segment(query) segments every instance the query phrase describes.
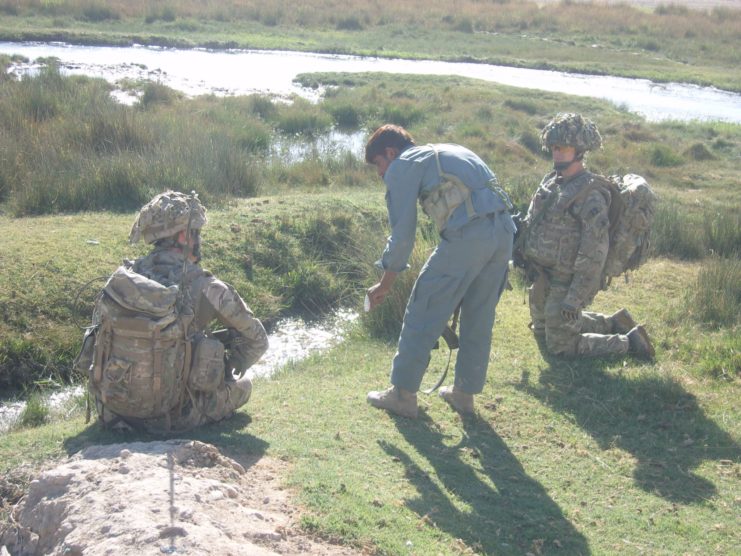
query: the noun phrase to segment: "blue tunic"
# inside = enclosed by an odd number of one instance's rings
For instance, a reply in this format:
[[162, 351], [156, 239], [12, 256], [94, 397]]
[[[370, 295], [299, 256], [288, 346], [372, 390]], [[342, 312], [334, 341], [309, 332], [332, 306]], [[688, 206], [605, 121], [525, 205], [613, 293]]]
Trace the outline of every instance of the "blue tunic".
[[[441, 231], [441, 241], [425, 264], [416, 281], [407, 305], [397, 351], [392, 364], [391, 383], [409, 391], [418, 391], [428, 363], [430, 352], [456, 308], [460, 305], [460, 345], [456, 362], [455, 386], [466, 393], [477, 394], [483, 389], [487, 370], [496, 305], [505, 286], [515, 228], [504, 201], [489, 188], [489, 184], [496, 181], [494, 174], [476, 154], [459, 145], [436, 145], [443, 172], [457, 176], [471, 191], [473, 215], [462, 204], [454, 211]], [[429, 146], [407, 148], [389, 166], [384, 176], [391, 234], [378, 265], [385, 270], [398, 272], [407, 268], [416, 233], [417, 200], [421, 193], [437, 186], [441, 181], [433, 148]]]
[[[434, 152], [431, 146], [420, 146], [406, 149], [390, 164], [384, 176], [384, 180], [387, 188], [386, 197], [391, 233], [382, 256], [376, 265], [385, 270], [397, 272], [405, 269], [413, 247], [416, 233], [417, 213], [417, 200], [423, 192], [434, 188], [441, 183]], [[471, 189], [471, 199], [475, 214], [473, 218], [506, 210], [505, 202], [490, 189], [490, 183], [496, 183], [496, 176], [475, 153], [459, 145], [441, 144], [436, 146], [443, 171], [456, 176]], [[445, 230], [458, 230], [471, 220], [465, 206], [461, 205], [453, 213], [445, 226]]]

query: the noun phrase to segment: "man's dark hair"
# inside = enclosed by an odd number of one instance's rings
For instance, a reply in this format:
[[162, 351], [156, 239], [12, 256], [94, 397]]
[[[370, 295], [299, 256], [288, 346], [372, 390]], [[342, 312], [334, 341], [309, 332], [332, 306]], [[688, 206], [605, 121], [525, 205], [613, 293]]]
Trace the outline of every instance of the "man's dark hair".
[[394, 148], [401, 152], [410, 147], [415, 146], [415, 143], [412, 137], [403, 127], [392, 124], [385, 124], [377, 129], [372, 135], [366, 144], [365, 153], [365, 159], [368, 164], [373, 164], [374, 157], [385, 154], [385, 148]]

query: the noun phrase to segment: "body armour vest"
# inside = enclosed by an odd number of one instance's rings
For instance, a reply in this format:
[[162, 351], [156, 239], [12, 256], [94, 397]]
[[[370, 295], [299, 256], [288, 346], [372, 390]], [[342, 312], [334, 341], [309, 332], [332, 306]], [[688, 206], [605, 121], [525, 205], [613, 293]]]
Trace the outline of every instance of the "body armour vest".
[[[601, 176], [586, 171], [561, 184], [560, 179], [554, 172], [545, 177], [531, 203], [528, 218], [524, 252], [526, 258], [538, 265], [561, 274], [572, 274], [581, 243], [582, 235], [581, 221], [577, 218], [583, 208], [587, 193], [594, 189], [594, 182], [605, 180]], [[605, 198], [608, 206], [610, 199], [609, 192], [600, 187], [598, 189]]]

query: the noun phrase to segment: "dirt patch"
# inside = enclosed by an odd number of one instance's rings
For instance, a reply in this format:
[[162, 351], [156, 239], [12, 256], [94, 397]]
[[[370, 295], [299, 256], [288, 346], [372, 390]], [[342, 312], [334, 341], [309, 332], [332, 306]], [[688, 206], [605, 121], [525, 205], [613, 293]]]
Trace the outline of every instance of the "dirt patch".
[[26, 494], [12, 510], [8, 524], [0, 527], [0, 555], [7, 549], [12, 556], [45, 554], [88, 555], [208, 554], [261, 556], [278, 554], [339, 555], [359, 554], [356, 550], [323, 542], [305, 535], [298, 527], [299, 512], [279, 483], [287, 464], [263, 457], [246, 468], [222, 454], [214, 446], [196, 441], [170, 440], [161, 442], [119, 444], [90, 447], [32, 481]]

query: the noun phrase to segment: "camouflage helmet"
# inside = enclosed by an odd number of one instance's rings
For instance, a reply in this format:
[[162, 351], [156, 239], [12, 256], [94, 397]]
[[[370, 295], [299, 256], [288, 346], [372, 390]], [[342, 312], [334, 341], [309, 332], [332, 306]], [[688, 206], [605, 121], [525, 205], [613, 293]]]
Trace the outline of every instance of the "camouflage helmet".
[[190, 229], [199, 229], [207, 223], [206, 213], [205, 209], [195, 194], [189, 195], [169, 190], [156, 196], [148, 203], [141, 208], [132, 227], [129, 238], [130, 243], [135, 243], [142, 239], [149, 244], [161, 239], [168, 238], [188, 229], [190, 223]]
[[596, 125], [591, 120], [584, 118], [579, 114], [571, 113], [563, 113], [558, 115], [549, 122], [542, 131], [541, 136], [542, 149], [548, 152], [553, 145], [570, 146], [575, 148], [580, 153], [601, 148], [602, 139]]

